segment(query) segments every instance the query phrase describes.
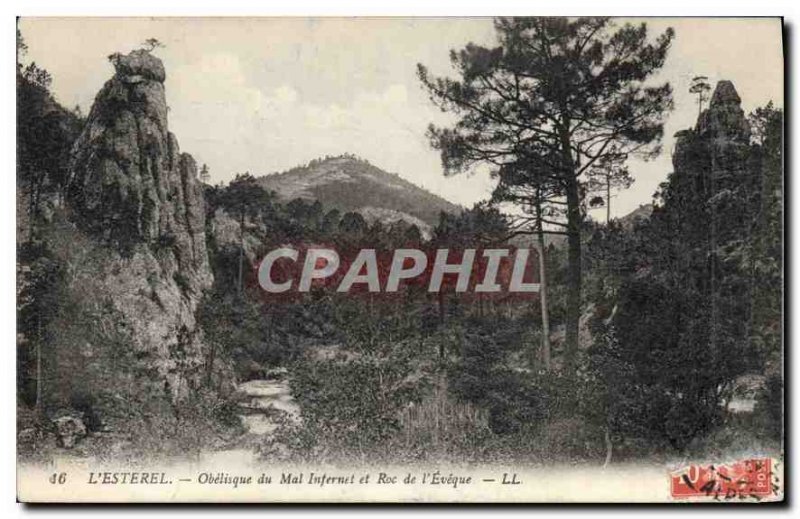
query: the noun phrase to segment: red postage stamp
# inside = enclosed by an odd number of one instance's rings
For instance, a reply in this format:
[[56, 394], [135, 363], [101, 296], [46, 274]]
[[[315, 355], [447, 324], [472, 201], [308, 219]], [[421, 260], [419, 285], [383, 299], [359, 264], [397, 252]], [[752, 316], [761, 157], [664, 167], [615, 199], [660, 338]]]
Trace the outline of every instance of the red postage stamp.
[[676, 472], [671, 475], [671, 494], [673, 498], [691, 498], [695, 497], [712, 498], [722, 500], [741, 500], [752, 498], [760, 500], [770, 496], [777, 490], [777, 484], [773, 470], [773, 460], [769, 458], [757, 458], [744, 460], [732, 463], [703, 465], [697, 464], [690, 465]]

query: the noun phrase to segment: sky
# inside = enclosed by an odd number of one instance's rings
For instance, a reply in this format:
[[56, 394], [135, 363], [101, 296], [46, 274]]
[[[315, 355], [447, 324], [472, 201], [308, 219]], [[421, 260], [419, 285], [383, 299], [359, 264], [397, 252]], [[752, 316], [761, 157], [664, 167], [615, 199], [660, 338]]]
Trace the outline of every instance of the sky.
[[[88, 111], [97, 92], [114, 71], [106, 56], [139, 48], [144, 40], [155, 37], [166, 46], [155, 51], [165, 64], [169, 125], [183, 150], [209, 166], [212, 182], [226, 182], [245, 170], [257, 176], [282, 171], [323, 156], [353, 153], [455, 203], [469, 206], [490, 196], [494, 183], [485, 169], [445, 178], [437, 151], [431, 148], [424, 132], [429, 124], [446, 125], [454, 120], [431, 104], [416, 75], [417, 62], [426, 65], [434, 75], [454, 75], [447, 54], [469, 42], [492, 46], [496, 41], [490, 18], [22, 18], [19, 26], [29, 50], [23, 62], [34, 61], [53, 75], [52, 92], [63, 105]], [[673, 84], [675, 108], [666, 119], [662, 155], [646, 163], [635, 158], [628, 162], [635, 184], [612, 199], [612, 217], [624, 215], [647, 202], [670, 171], [674, 132], [693, 126], [697, 116], [696, 98], [688, 90], [692, 76], [707, 75], [712, 84], [724, 78], [734, 82], [747, 113], [771, 100], [783, 107], [783, 61], [780, 19], [653, 18], [649, 19], [615, 19], [617, 23], [646, 21], [652, 38], [672, 26], [677, 33], [664, 67], [652, 81]], [[605, 216], [604, 208], [592, 214], [599, 219]]]

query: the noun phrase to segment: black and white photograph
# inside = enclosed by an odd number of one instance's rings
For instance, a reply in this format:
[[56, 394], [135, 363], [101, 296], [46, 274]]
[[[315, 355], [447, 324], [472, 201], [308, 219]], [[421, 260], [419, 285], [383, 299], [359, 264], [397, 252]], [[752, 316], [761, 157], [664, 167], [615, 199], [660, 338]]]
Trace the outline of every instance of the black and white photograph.
[[533, 16], [260, 17], [147, 17], [19, 16], [16, 20], [16, 497], [22, 503], [545, 503], [776, 504], [786, 499], [785, 333], [784, 19], [776, 17], [591, 17]]

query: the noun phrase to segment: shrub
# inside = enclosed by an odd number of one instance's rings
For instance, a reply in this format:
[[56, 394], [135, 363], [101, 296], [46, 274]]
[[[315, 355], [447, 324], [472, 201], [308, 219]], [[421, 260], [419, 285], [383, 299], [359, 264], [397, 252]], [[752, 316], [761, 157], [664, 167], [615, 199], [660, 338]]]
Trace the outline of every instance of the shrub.
[[767, 376], [764, 388], [758, 393], [755, 409], [755, 414], [759, 417], [763, 428], [770, 437], [776, 440], [780, 440], [783, 438], [784, 424], [784, 390], [783, 379], [780, 374], [776, 373]]
[[302, 410], [302, 425], [284, 421], [273, 439], [269, 440], [262, 450], [266, 457], [284, 456], [293, 459], [318, 462], [348, 459], [371, 460], [386, 455], [386, 444], [400, 429], [400, 411], [407, 403], [419, 400], [419, 385], [411, 380], [412, 366], [409, 361], [407, 345], [399, 344], [386, 355], [371, 354], [354, 356], [348, 360], [304, 358], [293, 371], [295, 375], [290, 383], [294, 397]]
[[607, 422], [616, 434], [649, 440], [655, 448], [665, 443], [681, 451], [694, 439], [703, 435], [721, 422], [724, 389], [741, 372], [742, 366], [728, 355], [719, 355], [709, 346], [708, 301], [688, 287], [675, 286], [660, 278], [648, 276], [627, 281], [620, 290], [618, 310], [611, 324], [596, 328], [596, 341], [590, 350], [589, 371], [597, 383], [598, 401]]

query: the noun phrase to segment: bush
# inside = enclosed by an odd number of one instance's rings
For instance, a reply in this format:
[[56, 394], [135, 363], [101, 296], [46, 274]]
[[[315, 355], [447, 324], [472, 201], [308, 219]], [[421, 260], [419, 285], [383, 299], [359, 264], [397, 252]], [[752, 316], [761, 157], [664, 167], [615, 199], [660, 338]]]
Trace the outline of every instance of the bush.
[[429, 462], [458, 460], [462, 462], [478, 462], [486, 459], [486, 451], [494, 436], [488, 425], [488, 415], [485, 410], [467, 402], [458, 402], [449, 391], [444, 377], [422, 394], [421, 401], [408, 404], [401, 410], [399, 417], [399, 429], [390, 442], [389, 451], [395, 453], [395, 462]]
[[765, 387], [758, 393], [754, 413], [760, 419], [761, 425], [770, 438], [779, 441], [783, 438], [784, 426], [784, 390], [783, 379], [781, 375], [776, 373], [770, 375], [766, 378]]
[[284, 422], [263, 450], [267, 457], [279, 455], [276, 445], [284, 445], [288, 451], [287, 457], [307, 461], [321, 461], [348, 459], [372, 460], [376, 456], [386, 455], [386, 443], [400, 429], [399, 412], [405, 404], [418, 399], [416, 388], [407, 379], [411, 372], [411, 367], [402, 345], [389, 355], [384, 357], [375, 355], [359, 356], [347, 361], [304, 359], [301, 368], [294, 370], [295, 376], [291, 381], [292, 394], [302, 410], [302, 425]]

